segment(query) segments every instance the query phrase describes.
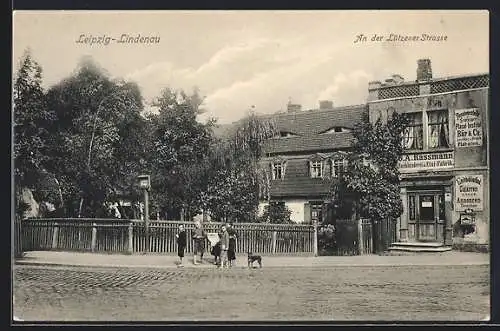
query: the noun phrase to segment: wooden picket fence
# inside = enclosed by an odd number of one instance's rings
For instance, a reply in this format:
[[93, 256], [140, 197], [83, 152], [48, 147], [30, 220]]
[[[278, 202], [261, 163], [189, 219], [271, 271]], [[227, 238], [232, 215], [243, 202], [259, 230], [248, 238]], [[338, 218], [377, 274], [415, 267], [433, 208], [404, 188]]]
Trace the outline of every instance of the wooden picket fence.
[[325, 236], [321, 237], [319, 251], [320, 255], [329, 255], [346, 256], [371, 254], [374, 252], [373, 231], [372, 222], [368, 219], [360, 219], [356, 220], [348, 219], [338, 219], [335, 223], [335, 236], [328, 240]]
[[14, 226], [12, 239], [13, 241], [12, 248], [13, 246], [13, 253], [15, 257], [21, 257], [23, 253], [22, 247], [21, 242], [22, 244], [22, 234], [21, 221], [16, 218], [14, 221], [13, 226]]
[[[143, 252], [156, 253], [175, 253], [177, 248], [175, 235], [180, 224], [184, 225], [188, 239], [185, 253], [191, 253], [193, 249], [193, 241], [189, 240], [195, 227], [193, 222], [171, 221], [149, 221], [149, 243], [147, 243], [144, 222], [139, 220], [70, 218], [34, 218], [23, 220], [18, 241], [19, 249], [23, 251], [46, 250], [77, 251], [124, 253], [130, 254]], [[315, 254], [317, 248], [316, 234], [314, 225], [289, 224], [236, 223], [233, 226], [238, 238], [236, 248], [237, 253], [251, 252], [269, 255], [298, 254], [311, 255]], [[218, 232], [223, 224], [210, 222], [203, 225], [205, 232]], [[207, 239], [205, 244], [206, 252], [210, 252], [210, 245]]]

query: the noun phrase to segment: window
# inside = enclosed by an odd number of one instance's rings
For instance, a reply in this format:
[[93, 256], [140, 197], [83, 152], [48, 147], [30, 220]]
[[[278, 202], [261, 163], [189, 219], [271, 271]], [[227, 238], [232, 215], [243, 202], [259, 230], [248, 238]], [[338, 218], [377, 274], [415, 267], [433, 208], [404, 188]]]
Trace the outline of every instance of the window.
[[445, 209], [444, 194], [440, 194], [438, 197], [439, 213], [439, 219], [441, 220], [445, 220], [446, 218], [445, 213]]
[[324, 134], [343, 133], [347, 132], [351, 132], [351, 129], [345, 127], [335, 126], [337, 127], [333, 127], [323, 132], [320, 133]]
[[434, 111], [428, 112], [428, 148], [445, 148], [449, 147], [449, 137], [448, 114], [448, 110], [440, 110], [438, 111]]
[[407, 115], [410, 117], [410, 122], [403, 132], [403, 136], [402, 143], [404, 149], [423, 149], [423, 130], [422, 117], [422, 113], [411, 113]]
[[272, 138], [273, 139], [275, 139], [288, 138], [300, 136], [296, 134], [291, 132], [285, 131], [279, 131], [279, 132], [275, 134]]
[[343, 158], [342, 159], [338, 158], [340, 159], [334, 159], [332, 162], [333, 166], [332, 167], [332, 177], [338, 177], [345, 172], [345, 170], [347, 166], [347, 160]]
[[323, 218], [323, 204], [320, 202], [312, 202], [310, 203], [311, 209], [311, 220], [312, 222], [316, 221], [318, 222], [322, 222]]
[[274, 180], [283, 179], [284, 175], [283, 163], [281, 162], [274, 162], [272, 165], [272, 179]]
[[280, 131], [279, 136], [281, 138], [285, 138], [292, 137], [296, 136], [296, 135], [290, 132], [282, 131]]
[[322, 176], [322, 162], [320, 161], [311, 161], [310, 166], [311, 179], [312, 178], [321, 178]]
[[411, 220], [415, 220], [416, 218], [416, 208], [415, 197], [414, 195], [410, 195], [409, 197], [408, 195], [409, 201], [409, 219]]

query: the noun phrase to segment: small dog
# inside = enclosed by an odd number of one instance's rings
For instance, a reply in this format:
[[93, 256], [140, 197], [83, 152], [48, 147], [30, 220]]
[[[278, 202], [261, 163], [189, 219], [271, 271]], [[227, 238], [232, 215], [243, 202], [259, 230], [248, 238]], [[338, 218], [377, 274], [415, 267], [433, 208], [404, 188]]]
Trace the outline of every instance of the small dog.
[[256, 260], [258, 263], [260, 268], [262, 268], [262, 257], [259, 255], [255, 255], [251, 252], [248, 252], [248, 267], [251, 268], [253, 267], [253, 264]]

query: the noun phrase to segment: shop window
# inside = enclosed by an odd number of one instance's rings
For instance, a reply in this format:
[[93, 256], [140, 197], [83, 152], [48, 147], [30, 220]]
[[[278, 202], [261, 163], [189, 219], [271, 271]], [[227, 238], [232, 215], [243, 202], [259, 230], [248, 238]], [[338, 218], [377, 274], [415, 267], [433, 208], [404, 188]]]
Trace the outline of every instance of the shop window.
[[332, 162], [332, 177], [338, 177], [342, 175], [345, 171], [347, 167], [347, 159], [343, 158], [341, 159], [334, 159]]
[[404, 149], [423, 149], [423, 130], [422, 113], [421, 112], [417, 113], [409, 113], [408, 115], [410, 120], [408, 125], [406, 127], [403, 132], [402, 144]]
[[323, 175], [323, 163], [320, 161], [311, 161], [310, 164], [310, 170], [311, 178], [321, 178]]
[[438, 111], [434, 111], [428, 112], [428, 148], [449, 148], [449, 135], [448, 114], [448, 110], [440, 110]]

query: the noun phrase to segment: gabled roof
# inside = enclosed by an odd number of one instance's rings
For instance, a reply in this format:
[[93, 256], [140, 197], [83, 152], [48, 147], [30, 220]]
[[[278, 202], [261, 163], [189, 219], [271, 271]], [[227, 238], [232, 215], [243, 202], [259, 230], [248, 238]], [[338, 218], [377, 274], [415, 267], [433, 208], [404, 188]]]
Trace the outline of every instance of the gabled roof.
[[[312, 110], [300, 111], [292, 113], [280, 113], [268, 115], [259, 115], [263, 118], [275, 121], [278, 131], [291, 133], [297, 136], [292, 136], [269, 139], [264, 145], [264, 153], [282, 153], [332, 150], [350, 148], [353, 143], [352, 132], [336, 132], [329, 134], [323, 133], [334, 127], [340, 127], [352, 129], [357, 123], [361, 122], [363, 113], [367, 111], [367, 105], [363, 104], [361, 105], [347, 106], [324, 110]], [[218, 126], [214, 130], [217, 137], [227, 136], [235, 132], [237, 127], [241, 122], [241, 120], [231, 124]]]
[[355, 124], [361, 121], [363, 112], [368, 108], [365, 104], [359, 105], [340, 107], [324, 110], [314, 110], [302, 111], [291, 113], [281, 113], [270, 115], [265, 115], [264, 118], [271, 118], [275, 121], [277, 126], [280, 131], [289, 132], [301, 135], [311, 135], [326, 131], [331, 128], [338, 127], [353, 128]]
[[314, 110], [268, 115], [266, 117], [274, 120], [279, 130], [294, 133], [300, 136], [294, 137], [281, 138], [270, 139], [265, 145], [263, 150], [267, 153], [282, 153], [333, 150], [336, 149], [343, 149], [351, 147], [353, 143], [353, 137], [351, 132], [337, 132], [330, 134], [323, 133], [334, 127], [353, 128], [358, 123], [362, 121], [363, 113], [367, 111], [367, 105], [356, 105], [323, 110]]
[[326, 135], [327, 134], [317, 135], [311, 135], [285, 138], [281, 139], [271, 139], [265, 142], [264, 147], [264, 152], [273, 154], [276, 153], [299, 152], [309, 152], [339, 149], [345, 149], [351, 147], [354, 141], [352, 134], [348, 132], [343, 133], [338, 133]]

